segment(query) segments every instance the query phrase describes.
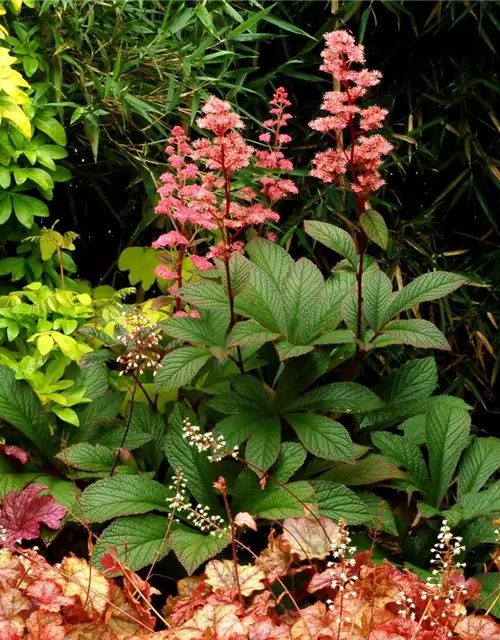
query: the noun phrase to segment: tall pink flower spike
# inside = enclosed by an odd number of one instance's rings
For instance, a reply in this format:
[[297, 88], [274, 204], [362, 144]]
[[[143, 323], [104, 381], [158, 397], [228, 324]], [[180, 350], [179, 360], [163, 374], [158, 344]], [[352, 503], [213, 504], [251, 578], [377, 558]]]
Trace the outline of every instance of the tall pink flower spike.
[[[375, 106], [362, 108], [355, 103], [364, 96], [369, 88], [378, 84], [382, 76], [381, 72], [364, 69], [357, 71], [352, 66], [365, 64], [364, 46], [355, 44], [354, 37], [342, 30], [325, 34], [326, 46], [322, 53], [323, 61], [320, 69], [332, 75], [339, 83], [342, 90], [326, 92], [321, 108], [330, 115], [315, 119], [310, 124], [311, 128], [328, 135], [336, 142], [336, 148], [317, 153], [314, 159], [311, 174], [326, 183], [334, 183], [355, 193], [364, 201], [375, 191], [386, 183], [377, 170], [383, 162], [383, 156], [388, 154], [394, 147], [380, 134], [366, 135], [376, 129], [381, 129], [388, 110]], [[350, 134], [350, 146], [346, 144], [339, 133], [347, 128]]]
[[[282, 131], [292, 116], [284, 110], [291, 105], [285, 90], [280, 87], [271, 100], [270, 118], [263, 123], [266, 130], [259, 138], [268, 148], [258, 151], [246, 142], [239, 131], [244, 128], [243, 120], [233, 111], [229, 103], [212, 96], [202, 108], [203, 116], [197, 119], [197, 125], [211, 133], [211, 138], [203, 137], [191, 142], [180, 126], [174, 127], [166, 151], [169, 170], [161, 176], [160, 200], [156, 208], [156, 214], [169, 216], [175, 229], [161, 236], [152, 244], [153, 248], [171, 251], [164, 256], [165, 264], [159, 264], [155, 271], [157, 276], [173, 282], [169, 290], [176, 298], [176, 311], [182, 311], [181, 299], [176, 293], [183, 285], [182, 266], [184, 258], [188, 253], [194, 267], [205, 272], [214, 266], [213, 259], [220, 259], [227, 263], [234, 252], [244, 252], [245, 242], [237, 237], [244, 229], [254, 225], [260, 227], [267, 222], [279, 222], [279, 215], [268, 206], [298, 191], [292, 180], [281, 178], [282, 173], [293, 170], [292, 162], [285, 158], [283, 147], [291, 141], [291, 137]], [[255, 167], [260, 187], [257, 191], [248, 186], [237, 190], [233, 189], [235, 174], [252, 163]], [[202, 256], [193, 253], [194, 241], [201, 228], [211, 232], [220, 239]]]

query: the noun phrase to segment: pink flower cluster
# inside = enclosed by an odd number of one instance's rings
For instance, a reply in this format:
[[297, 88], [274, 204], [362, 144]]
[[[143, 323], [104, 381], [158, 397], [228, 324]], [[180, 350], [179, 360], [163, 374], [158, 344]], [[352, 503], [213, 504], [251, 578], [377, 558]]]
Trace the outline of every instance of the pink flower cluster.
[[[320, 68], [330, 74], [339, 82], [341, 90], [326, 92], [321, 107], [330, 115], [315, 119], [309, 124], [312, 129], [327, 134], [335, 140], [336, 148], [317, 153], [314, 159], [311, 174], [326, 183], [339, 183], [340, 178], [346, 174], [349, 178], [349, 182], [343, 181], [340, 186], [351, 190], [365, 200], [385, 183], [378, 170], [385, 156], [393, 149], [392, 145], [380, 134], [365, 135], [372, 130], [380, 129], [387, 114], [387, 110], [377, 106], [362, 108], [355, 103], [364, 96], [369, 88], [378, 84], [382, 76], [380, 72], [365, 69], [355, 70], [352, 65], [363, 65], [365, 61], [364, 49], [363, 45], [356, 45], [353, 37], [345, 31], [341, 30], [325, 34], [326, 46], [322, 53], [323, 63]], [[340, 132], [348, 128], [350, 136], [350, 145], [345, 144]]]
[[[266, 150], [257, 150], [246, 142], [239, 131], [244, 127], [243, 121], [226, 101], [211, 97], [202, 108], [203, 115], [197, 121], [197, 125], [214, 135], [190, 141], [181, 126], [174, 127], [166, 151], [169, 170], [161, 176], [161, 185], [158, 191], [161, 198], [156, 208], [156, 213], [170, 218], [175, 228], [153, 242], [153, 248], [167, 250], [155, 271], [159, 277], [169, 281], [176, 281], [169, 291], [174, 294], [182, 285], [182, 263], [187, 251], [193, 265], [202, 271], [213, 268], [213, 259], [229, 260], [232, 253], [244, 251], [244, 242], [236, 238], [245, 228], [255, 225], [260, 226], [267, 222], [279, 222], [279, 216], [268, 206], [291, 194], [297, 194], [297, 188], [291, 179], [281, 179], [281, 173], [293, 169], [292, 163], [285, 157], [282, 147], [292, 139], [281, 131], [292, 116], [284, 111], [291, 104], [284, 89], [279, 87], [271, 101], [270, 119], [263, 123], [268, 131], [260, 136], [260, 140], [268, 145]], [[234, 174], [250, 165], [252, 160], [260, 173], [263, 168], [269, 174], [260, 178], [257, 190], [248, 186], [238, 189], [234, 188]], [[219, 239], [203, 257], [191, 252], [200, 240], [194, 241], [201, 228], [211, 232]], [[176, 309], [180, 312], [180, 298]]]

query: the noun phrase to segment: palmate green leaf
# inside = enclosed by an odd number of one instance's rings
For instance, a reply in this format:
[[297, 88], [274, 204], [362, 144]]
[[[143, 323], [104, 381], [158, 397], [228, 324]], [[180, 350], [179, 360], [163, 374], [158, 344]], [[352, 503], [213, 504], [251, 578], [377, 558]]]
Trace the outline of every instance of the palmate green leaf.
[[467, 443], [470, 429], [470, 417], [467, 411], [443, 405], [437, 404], [431, 408], [427, 418], [426, 429], [426, 442], [429, 458], [429, 467], [431, 483], [428, 500], [432, 505], [438, 508], [450, 483], [461, 455]]
[[358, 413], [373, 410], [384, 406], [383, 402], [374, 392], [360, 384], [351, 382], [339, 382], [316, 388], [304, 394], [295, 400], [283, 407], [282, 411], [285, 413], [311, 409], [324, 410], [340, 413]]
[[82, 495], [82, 506], [85, 516], [89, 522], [102, 522], [123, 516], [140, 514], [155, 510], [164, 511], [169, 511], [166, 500], [173, 495], [173, 491], [158, 482], [144, 476], [116, 476], [99, 480], [85, 489]]
[[182, 469], [189, 490], [200, 504], [212, 507], [216, 506], [216, 499], [212, 485], [214, 478], [213, 466], [209, 461], [206, 453], [201, 453], [191, 446], [184, 437], [183, 420], [189, 418], [192, 424], [196, 424], [196, 419], [193, 413], [184, 405], [177, 402], [170, 416], [165, 441], [165, 453], [170, 464], [173, 469]]
[[293, 264], [293, 260], [287, 251], [275, 243], [262, 238], [254, 238], [247, 244], [245, 249], [253, 263], [267, 274], [273, 281], [275, 285], [279, 288]]
[[251, 469], [260, 476], [272, 466], [276, 460], [280, 451], [281, 441], [281, 430], [279, 418], [275, 416], [270, 417], [259, 420], [258, 425], [248, 440], [245, 451], [245, 459]]
[[[342, 319], [350, 330], [355, 333], [357, 332], [358, 320], [358, 303], [357, 294], [355, 291], [351, 290], [344, 298], [341, 305], [341, 315]], [[366, 328], [365, 315], [362, 316], [361, 333], [361, 337], [363, 338]]]
[[389, 236], [387, 226], [382, 216], [377, 212], [373, 210], [366, 210], [361, 214], [360, 223], [369, 239], [370, 239], [377, 244], [383, 249], [387, 249]]
[[4, 366], [0, 366], [0, 418], [18, 429], [46, 455], [50, 457], [56, 452], [56, 441], [50, 430], [45, 414], [42, 409], [37, 397], [27, 383], [23, 381], [16, 380], [14, 371]]
[[208, 349], [193, 347], [183, 347], [171, 352], [164, 357], [161, 363], [161, 367], [155, 379], [155, 387], [158, 392], [166, 391], [180, 387], [192, 381], [201, 368], [212, 356]]
[[148, 514], [141, 516], [135, 516], [118, 519], [102, 531], [94, 548], [92, 559], [94, 566], [101, 569], [100, 560], [103, 554], [115, 547], [118, 557], [124, 565], [133, 571], [137, 571], [146, 566], [159, 561], [170, 551], [166, 534], [169, 524], [169, 517]]
[[334, 463], [329, 470], [320, 476], [321, 479], [352, 486], [359, 486], [366, 485], [393, 479], [404, 479], [404, 474], [398, 467], [383, 456], [370, 454], [365, 457], [358, 460], [351, 464], [347, 463]]
[[93, 445], [86, 442], [82, 442], [71, 446], [58, 453], [56, 457], [69, 467], [89, 471], [111, 471], [115, 458], [115, 454], [105, 446], [99, 444]]
[[392, 285], [388, 276], [380, 270], [367, 280], [363, 288], [363, 298], [364, 302], [363, 311], [365, 317], [369, 325], [374, 331], [378, 331], [385, 323], [387, 318], [387, 311], [391, 302], [392, 292]]
[[207, 535], [201, 532], [182, 525], [177, 525], [169, 537], [169, 542], [178, 559], [190, 576], [203, 563], [219, 554], [230, 542], [230, 536], [222, 534], [223, 537]]
[[229, 310], [229, 301], [227, 291], [222, 285], [213, 282], [205, 281], [184, 285], [179, 293], [184, 301], [201, 309], [216, 310]]
[[311, 314], [318, 305], [325, 292], [324, 280], [318, 268], [309, 260], [301, 258], [289, 269], [288, 273], [281, 286], [281, 293], [285, 309], [288, 341], [293, 344], [303, 344], [310, 335], [310, 322]]
[[342, 485], [322, 480], [311, 482], [318, 503], [320, 515], [331, 518], [337, 521], [343, 519], [349, 525], [354, 525], [368, 523], [373, 519], [373, 512], [353, 491]]
[[457, 274], [445, 272], [437, 271], [419, 276], [401, 291], [394, 294], [394, 296], [388, 310], [388, 318], [391, 318], [400, 313], [410, 308], [423, 302], [435, 300], [447, 295], [466, 283], [466, 278]]
[[490, 476], [500, 468], [500, 440], [494, 436], [487, 438], [475, 438], [473, 442], [466, 451], [460, 464], [458, 480], [458, 498], [467, 493], [477, 491], [482, 488]]
[[270, 475], [278, 481], [282, 483], [286, 483], [300, 467], [304, 464], [307, 453], [305, 449], [301, 444], [293, 442], [286, 442], [282, 444], [280, 452], [275, 464], [271, 470]]
[[244, 291], [235, 298], [235, 312], [248, 318], [252, 318], [262, 325], [271, 332], [287, 335], [287, 325], [284, 305], [278, 289], [271, 278], [262, 270], [254, 265], [252, 269], [252, 275], [250, 284], [246, 287]]
[[335, 251], [348, 260], [353, 266], [357, 266], [359, 260], [355, 244], [349, 233], [342, 229], [331, 224], [317, 221], [304, 221], [304, 228], [306, 233], [326, 246]]
[[477, 607], [483, 610], [488, 610], [490, 614], [496, 618], [500, 618], [500, 598], [498, 597], [500, 592], [500, 573], [496, 572], [492, 572], [485, 574], [481, 571], [480, 573], [474, 576], [481, 586], [480, 592], [473, 602]]
[[431, 322], [421, 319], [412, 319], [408, 320], [401, 320], [388, 323], [381, 334], [372, 342], [377, 346], [386, 346], [390, 344], [404, 344], [413, 346], [419, 348], [429, 348], [446, 350], [450, 349], [449, 343], [443, 333]]
[[347, 431], [340, 423], [336, 422], [325, 416], [307, 413], [302, 414], [298, 413], [287, 413], [285, 417], [294, 430], [302, 443], [313, 455], [330, 460], [352, 460], [353, 456], [353, 443]]
[[405, 437], [385, 432], [380, 432], [372, 434], [372, 440], [374, 444], [386, 458], [398, 465], [406, 468], [409, 473], [408, 481], [417, 489], [424, 493], [428, 492], [429, 486], [429, 478], [424, 458], [419, 448]]
[[253, 320], [239, 322], [234, 326], [228, 339], [228, 347], [243, 346], [254, 346], [259, 347], [267, 342], [277, 340], [280, 336], [280, 334], [271, 332]]
[[239, 476], [234, 489], [232, 506], [235, 513], [241, 511], [247, 512], [254, 516], [269, 519], [282, 519], [288, 517], [300, 516], [304, 514], [304, 503], [314, 510], [316, 502], [311, 484], [302, 481], [289, 483], [283, 487], [273, 483], [270, 478], [263, 490], [260, 486], [257, 476], [246, 468]]

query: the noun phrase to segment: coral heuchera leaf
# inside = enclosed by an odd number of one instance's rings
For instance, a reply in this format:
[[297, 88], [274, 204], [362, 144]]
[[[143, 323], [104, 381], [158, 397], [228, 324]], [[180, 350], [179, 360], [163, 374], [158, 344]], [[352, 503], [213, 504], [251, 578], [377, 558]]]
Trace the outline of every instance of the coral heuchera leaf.
[[29, 453], [20, 447], [15, 445], [6, 445], [0, 444], [0, 451], [4, 453], [7, 456], [14, 457], [18, 459], [23, 465], [27, 463], [31, 460]]
[[11, 491], [5, 495], [0, 508], [0, 545], [7, 547], [14, 545], [15, 541], [36, 539], [40, 533], [40, 525], [44, 524], [52, 529], [59, 529], [61, 522], [68, 510], [56, 502], [51, 495], [38, 496], [42, 490], [47, 489], [47, 485], [35, 485], [26, 487], [23, 491]]

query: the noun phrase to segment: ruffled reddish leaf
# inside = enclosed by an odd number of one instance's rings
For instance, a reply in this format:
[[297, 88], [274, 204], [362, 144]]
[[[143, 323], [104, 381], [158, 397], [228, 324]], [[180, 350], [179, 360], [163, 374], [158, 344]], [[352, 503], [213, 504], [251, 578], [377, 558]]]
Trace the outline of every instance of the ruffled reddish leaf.
[[21, 640], [22, 636], [22, 633], [18, 627], [12, 623], [7, 621], [0, 621], [0, 637], [3, 640]]
[[8, 456], [17, 458], [23, 465], [27, 463], [31, 460], [29, 453], [20, 447], [15, 445], [8, 445], [0, 444], [0, 451], [4, 453], [4, 454]]
[[74, 603], [74, 599], [63, 594], [61, 586], [53, 580], [39, 580], [28, 587], [27, 593], [39, 609], [50, 612], [58, 613], [61, 608], [70, 606]]
[[64, 628], [62, 625], [62, 618], [59, 614], [53, 613], [47, 613], [40, 611], [34, 611], [26, 621], [26, 625], [30, 633], [29, 636], [30, 640], [62, 640], [67, 636]]
[[493, 620], [490, 616], [483, 616], [469, 615], [459, 621], [456, 627], [456, 632], [461, 640], [500, 640], [500, 625]]
[[38, 496], [41, 491], [48, 488], [44, 485], [31, 485], [20, 491], [11, 491], [6, 494], [0, 508], [0, 542], [5, 546], [11, 546], [20, 540], [31, 540], [39, 537], [41, 524], [45, 524], [48, 528], [55, 529], [60, 528], [61, 522], [68, 510], [56, 502], [51, 495]]

